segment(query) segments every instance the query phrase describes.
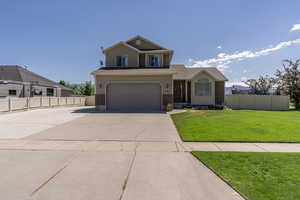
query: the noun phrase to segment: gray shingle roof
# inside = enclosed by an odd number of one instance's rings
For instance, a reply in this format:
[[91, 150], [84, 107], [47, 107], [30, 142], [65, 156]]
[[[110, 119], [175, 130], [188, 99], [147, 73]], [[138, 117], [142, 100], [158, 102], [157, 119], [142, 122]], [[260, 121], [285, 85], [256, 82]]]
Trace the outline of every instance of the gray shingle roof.
[[207, 68], [201, 67], [202, 68], [197, 68], [185, 67], [185, 65], [170, 65], [170, 69], [175, 72], [177, 73], [175, 75], [174, 73], [173, 79], [182, 80], [189, 80], [191, 79], [199, 73], [202, 72], [206, 71], [209, 74], [217, 81], [227, 81], [228, 79], [216, 68], [211, 67]]
[[46, 86], [55, 87], [59, 87], [66, 90], [72, 90], [70, 89], [65, 87], [55, 82], [43, 77], [24, 68], [16, 65], [0, 65], [0, 80], [12, 81], [25, 82], [39, 85]]

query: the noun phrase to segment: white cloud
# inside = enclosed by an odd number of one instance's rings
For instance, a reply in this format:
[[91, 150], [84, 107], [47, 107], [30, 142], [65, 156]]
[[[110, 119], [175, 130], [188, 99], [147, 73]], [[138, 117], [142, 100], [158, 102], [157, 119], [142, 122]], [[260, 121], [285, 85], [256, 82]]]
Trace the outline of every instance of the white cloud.
[[218, 46], [217, 49], [222, 49], [222, 46]]
[[223, 71], [227, 70], [230, 66], [228, 65], [232, 63], [232, 62], [241, 61], [248, 58], [253, 58], [268, 55], [283, 48], [296, 44], [300, 44], [300, 38], [297, 39], [283, 42], [279, 43], [273, 47], [268, 48], [256, 51], [251, 51], [247, 50], [247, 51], [236, 52], [232, 54], [220, 53], [217, 56], [217, 57], [204, 60], [196, 60], [190, 59], [188, 60], [192, 63], [190, 67], [216, 67], [220, 70]]
[[290, 29], [290, 33], [291, 32], [295, 31], [300, 30], [300, 24], [294, 24], [292, 28]]

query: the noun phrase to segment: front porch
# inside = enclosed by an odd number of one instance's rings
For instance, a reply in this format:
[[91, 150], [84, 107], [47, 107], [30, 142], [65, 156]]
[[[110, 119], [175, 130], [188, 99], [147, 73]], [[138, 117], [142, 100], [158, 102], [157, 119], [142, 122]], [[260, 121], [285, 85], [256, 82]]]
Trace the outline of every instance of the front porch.
[[180, 108], [191, 104], [191, 81], [187, 80], [174, 80], [173, 83], [173, 89], [174, 107], [176, 108]]
[[173, 96], [174, 108], [180, 108], [196, 106], [210, 106], [208, 107], [222, 105], [224, 104], [224, 81], [214, 81], [211, 85], [210, 91], [210, 95], [209, 98], [212, 100], [207, 103], [207, 101], [203, 101], [200, 99], [207, 99], [208, 97], [209, 96], [199, 96], [195, 97], [195, 94], [192, 92], [193, 88], [195, 89], [192, 85], [192, 84], [196, 84], [191, 80], [173, 80]]

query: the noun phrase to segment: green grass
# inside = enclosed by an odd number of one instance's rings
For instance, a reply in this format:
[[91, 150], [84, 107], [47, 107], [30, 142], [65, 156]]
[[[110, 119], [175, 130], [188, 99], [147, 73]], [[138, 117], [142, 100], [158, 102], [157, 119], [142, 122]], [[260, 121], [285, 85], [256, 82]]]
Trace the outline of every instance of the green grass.
[[216, 173], [247, 199], [252, 200], [300, 200], [300, 153], [256, 153], [234, 152], [192, 152], [195, 156]]
[[190, 110], [185, 113], [181, 113], [172, 115], [172, 118], [183, 141], [237, 141], [260, 142], [300, 142], [300, 111], [261, 111], [239, 110], [231, 111], [233, 110], [211, 111], [198, 111]]

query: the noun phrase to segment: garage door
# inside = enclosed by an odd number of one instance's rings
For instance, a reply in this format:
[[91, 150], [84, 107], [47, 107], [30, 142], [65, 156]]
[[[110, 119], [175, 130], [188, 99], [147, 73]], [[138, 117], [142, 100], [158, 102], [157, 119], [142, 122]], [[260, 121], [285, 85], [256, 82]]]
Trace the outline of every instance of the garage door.
[[161, 88], [159, 84], [151, 83], [144, 84], [140, 83], [139, 84], [133, 83], [114, 83], [109, 85], [108, 85], [106, 93], [107, 93], [107, 109], [110, 111], [157, 111], [161, 110]]

